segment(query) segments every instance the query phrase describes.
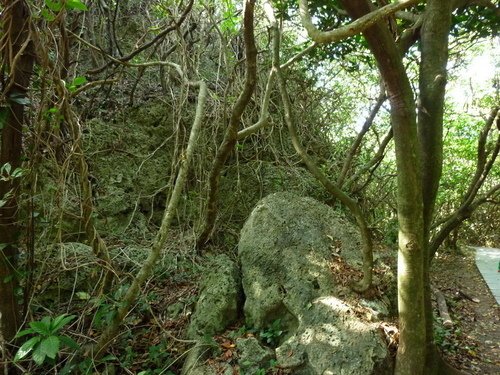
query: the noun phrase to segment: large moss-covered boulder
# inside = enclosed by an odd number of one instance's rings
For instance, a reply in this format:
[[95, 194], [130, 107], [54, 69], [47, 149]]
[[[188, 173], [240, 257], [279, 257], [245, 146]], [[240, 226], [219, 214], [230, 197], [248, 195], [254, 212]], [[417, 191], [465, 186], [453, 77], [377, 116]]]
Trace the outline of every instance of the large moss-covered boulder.
[[354, 267], [361, 265], [361, 253], [360, 240], [356, 228], [327, 206], [310, 198], [299, 197], [290, 193], [276, 193], [265, 198], [259, 202], [243, 227], [239, 245], [243, 287], [246, 298], [244, 309], [247, 324], [263, 330], [277, 319], [281, 319], [284, 335], [276, 350], [278, 365], [291, 370], [295, 374], [319, 375], [330, 374], [356, 375], [382, 373], [389, 370], [389, 354], [375, 324], [366, 321], [360, 318], [354, 306], [338, 297], [345, 289], [336, 283], [330, 267], [334, 251], [340, 249], [340, 254], [346, 263]]

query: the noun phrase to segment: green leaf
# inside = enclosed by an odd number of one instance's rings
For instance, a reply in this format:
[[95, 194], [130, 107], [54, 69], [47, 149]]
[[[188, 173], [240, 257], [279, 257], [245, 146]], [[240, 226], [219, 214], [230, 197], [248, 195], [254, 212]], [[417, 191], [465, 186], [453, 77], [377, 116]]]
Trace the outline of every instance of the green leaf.
[[79, 86], [85, 84], [87, 81], [86, 77], [82, 76], [78, 76], [73, 80], [72, 85]]
[[51, 10], [55, 12], [59, 12], [62, 8], [63, 4], [59, 1], [45, 0], [45, 5]]
[[66, 3], [66, 8], [72, 10], [76, 10], [87, 11], [88, 9], [88, 8], [82, 1], [78, 0], [68, 0]]
[[16, 168], [11, 175], [14, 178], [20, 177], [24, 174], [25, 170], [22, 168]]
[[32, 358], [34, 362], [38, 365], [42, 365], [44, 363], [46, 356], [46, 355], [40, 348], [40, 344], [34, 351], [32, 355]]
[[74, 341], [74, 340], [67, 336], [59, 336], [59, 338], [62, 344], [65, 346], [75, 350], [78, 350], [80, 346], [79, 347], [78, 343]]
[[11, 169], [12, 167], [10, 163], [6, 163], [1, 167], [0, 172], [1, 173], [3, 174], [5, 171], [7, 175], [10, 175]]
[[50, 336], [40, 342], [40, 351], [42, 352], [48, 357], [52, 359], [55, 359], [59, 351], [60, 345], [60, 341], [59, 337], [55, 336]]
[[15, 95], [11, 95], [9, 98], [11, 101], [21, 105], [28, 105], [30, 104], [30, 100], [27, 97]]
[[73, 315], [67, 316], [66, 313], [55, 318], [54, 319], [50, 324], [50, 329], [51, 333], [55, 333], [61, 329], [64, 326], [74, 319], [77, 316]]
[[15, 362], [25, 357], [34, 347], [41, 340], [41, 336], [37, 336], [30, 339], [23, 344], [19, 349], [16, 354], [14, 358], [14, 362]]
[[45, 8], [41, 10], [41, 15], [44, 20], [45, 18], [45, 21], [50, 22], [54, 21], [56, 18], [56, 17], [53, 12], [48, 9]]
[[37, 333], [43, 336], [49, 336], [51, 333], [49, 327], [50, 329], [50, 323], [48, 324], [42, 320], [42, 321], [29, 322], [30, 327]]
[[29, 334], [31, 334], [36, 333], [31, 329], [27, 329], [23, 330], [19, 332], [15, 335], [15, 338], [19, 338]]
[[48, 330], [50, 327], [50, 326], [52, 319], [50, 316], [44, 316], [41, 320], [41, 322], [45, 324]]
[[91, 299], [91, 295], [89, 293], [85, 292], [81, 292], [83, 291], [75, 293], [80, 300], [89, 300]]

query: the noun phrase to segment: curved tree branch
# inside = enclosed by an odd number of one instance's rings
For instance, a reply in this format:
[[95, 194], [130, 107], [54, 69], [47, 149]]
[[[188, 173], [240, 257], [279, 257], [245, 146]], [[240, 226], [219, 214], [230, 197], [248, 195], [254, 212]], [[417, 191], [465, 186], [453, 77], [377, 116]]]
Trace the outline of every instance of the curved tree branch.
[[345, 182], [345, 186], [348, 187], [350, 186], [363, 175], [373, 167], [377, 165], [381, 162], [384, 157], [386, 148], [390, 142], [393, 138], [393, 131], [391, 127], [386, 135], [382, 141], [377, 151], [370, 161], [363, 166]]
[[480, 198], [477, 198], [477, 194], [485, 182], [500, 152], [500, 133], [498, 134], [494, 148], [488, 156], [486, 149], [487, 137], [491, 130], [496, 127], [496, 123], [500, 120], [500, 108], [497, 107], [492, 110], [480, 134], [478, 142], [478, 151], [476, 167], [476, 171], [462, 200], [460, 207], [454, 212], [446, 218], [439, 221], [440, 228], [430, 241], [429, 250], [430, 257], [432, 258], [438, 249], [451, 232], [460, 226], [464, 221], [470, 217], [475, 209], [480, 205], [487, 202], [488, 198], [495, 194], [499, 187], [497, 184]]
[[244, 88], [233, 107], [231, 115], [222, 144], [218, 150], [210, 172], [209, 181], [209, 190], [206, 213], [202, 231], [197, 240], [196, 246], [198, 251], [202, 249], [210, 238], [214, 229], [217, 212], [217, 204], [220, 176], [220, 174], [229, 155], [234, 148], [238, 138], [238, 127], [240, 123], [241, 117], [251, 98], [256, 86], [257, 56], [257, 50], [254, 37], [254, 10], [255, 0], [244, 0], [243, 32], [244, 36], [246, 60], [246, 68]]
[[176, 181], [163, 216], [162, 222], [159, 230], [153, 243], [151, 251], [146, 260], [132, 282], [131, 286], [127, 290], [117, 310], [112, 321], [99, 338], [96, 344], [91, 347], [85, 355], [92, 355], [95, 359], [103, 356], [104, 352], [118, 333], [120, 326], [139, 295], [141, 286], [151, 276], [154, 266], [158, 260], [168, 238], [171, 223], [175, 215], [178, 203], [181, 197], [182, 189], [184, 188], [189, 168], [202, 122], [207, 94], [207, 88], [206, 83], [202, 81], [192, 82], [186, 82], [184, 74], [181, 74], [185, 84], [199, 88], [197, 107], [186, 150], [183, 153]]
[[421, 2], [421, 0], [401, 0], [375, 10], [357, 19], [350, 24], [330, 31], [319, 31], [314, 25], [310, 14], [308, 8], [307, 0], [299, 0], [299, 11], [302, 23], [311, 39], [317, 43], [334, 43], [355, 35], [374, 25], [379, 21], [398, 11]]
[[465, 221], [470, 218], [474, 211], [481, 205], [489, 202], [491, 197], [497, 194], [500, 190], [500, 183], [494, 186], [487, 192], [483, 195], [467, 205], [463, 205], [450, 216], [433, 238], [429, 246], [430, 254], [431, 258], [434, 257], [441, 244], [442, 244], [452, 231], [456, 229]]

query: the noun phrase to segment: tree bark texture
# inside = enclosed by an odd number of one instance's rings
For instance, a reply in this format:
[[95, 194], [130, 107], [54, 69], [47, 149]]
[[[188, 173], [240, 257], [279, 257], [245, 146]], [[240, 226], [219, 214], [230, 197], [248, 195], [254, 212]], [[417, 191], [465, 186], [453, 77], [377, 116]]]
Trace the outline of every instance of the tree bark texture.
[[[412, 89], [403, 64], [401, 54], [386, 23], [380, 22], [364, 31], [369, 47], [377, 61], [380, 73], [386, 85], [387, 94], [391, 105], [391, 118], [394, 135], [398, 176], [397, 180], [398, 188], [397, 197], [399, 229], [398, 272], [398, 303], [400, 330], [400, 339], [396, 363], [396, 374], [423, 375], [426, 356], [426, 331], [424, 301], [424, 249], [423, 204], [421, 183], [420, 154], [417, 131], [416, 114]], [[365, 0], [344, 0], [344, 7], [353, 18], [361, 17], [371, 12], [371, 4]]]
[[421, 61], [419, 71], [418, 129], [421, 151], [423, 213], [424, 231], [424, 243], [425, 247], [423, 268], [424, 274], [424, 295], [426, 331], [426, 374], [436, 374], [442, 360], [435, 346], [433, 330], [433, 311], [431, 299], [430, 270], [430, 255], [429, 242], [435, 204], [442, 172], [443, 156], [443, 122], [445, 90], [447, 79], [448, 45], [448, 37], [451, 25], [451, 14], [453, 9], [451, 0], [428, 0], [426, 7], [422, 27], [420, 31], [421, 51]]
[[[22, 140], [22, 128], [25, 121], [25, 106], [28, 102], [27, 93], [34, 62], [33, 46], [29, 36], [29, 27], [30, 17], [29, 10], [25, 2], [21, 0], [13, 1], [4, 0], [2, 4], [2, 11], [1, 18], [3, 29], [0, 48], [2, 57], [2, 67], [5, 78], [2, 90], [3, 101], [8, 104], [0, 110], [3, 115], [1, 134], [0, 166], [10, 163], [12, 172], [21, 165]], [[17, 243], [19, 235], [19, 229], [17, 217], [18, 209], [17, 195], [19, 186], [19, 178], [13, 178], [6, 181], [0, 181], [0, 199], [6, 199], [5, 203], [0, 209], [0, 244], [2, 248], [0, 252], [0, 329], [5, 340], [10, 341], [17, 332], [20, 322], [20, 312], [17, 301], [16, 292], [17, 287], [16, 262], [18, 251]]]

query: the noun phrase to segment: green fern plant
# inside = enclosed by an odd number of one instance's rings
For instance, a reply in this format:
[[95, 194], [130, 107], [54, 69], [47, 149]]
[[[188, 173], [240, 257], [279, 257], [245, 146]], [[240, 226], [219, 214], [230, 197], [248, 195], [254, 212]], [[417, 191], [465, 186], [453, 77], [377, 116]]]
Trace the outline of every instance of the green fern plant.
[[53, 318], [48, 316], [44, 317], [39, 321], [34, 321], [29, 323], [30, 328], [21, 331], [17, 333], [16, 338], [23, 337], [29, 335], [34, 335], [25, 342], [18, 350], [13, 361], [18, 361], [26, 357], [31, 353], [31, 358], [37, 365], [41, 365], [45, 363], [54, 363], [56, 358], [59, 353], [62, 346], [68, 347], [75, 350], [79, 348], [78, 344], [68, 336], [59, 334], [60, 330], [77, 316], [64, 314]]

